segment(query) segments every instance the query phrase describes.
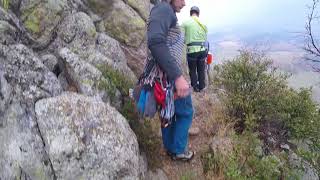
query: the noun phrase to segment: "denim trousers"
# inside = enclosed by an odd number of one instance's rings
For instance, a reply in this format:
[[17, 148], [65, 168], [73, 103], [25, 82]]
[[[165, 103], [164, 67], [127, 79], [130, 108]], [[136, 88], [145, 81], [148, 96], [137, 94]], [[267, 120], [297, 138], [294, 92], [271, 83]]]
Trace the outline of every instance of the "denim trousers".
[[193, 109], [191, 95], [189, 95], [188, 97], [176, 99], [174, 103], [175, 107], [175, 118], [169, 126], [161, 129], [162, 133], [162, 138], [165, 149], [171, 153], [175, 154], [179, 154], [184, 153], [188, 144], [188, 132], [190, 127], [192, 123], [193, 115]]

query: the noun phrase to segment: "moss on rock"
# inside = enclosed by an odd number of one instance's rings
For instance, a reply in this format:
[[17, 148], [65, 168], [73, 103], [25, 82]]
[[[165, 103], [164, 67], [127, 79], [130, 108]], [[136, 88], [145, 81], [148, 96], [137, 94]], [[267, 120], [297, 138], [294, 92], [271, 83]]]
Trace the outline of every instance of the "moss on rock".
[[35, 10], [30, 13], [32, 14], [29, 14], [24, 22], [25, 26], [29, 32], [32, 32], [34, 34], [38, 34], [40, 31], [40, 14], [38, 10], [36, 8]]
[[133, 8], [121, 1], [112, 0], [107, 2], [103, 1], [93, 0], [89, 0], [89, 5], [93, 10], [95, 12], [105, 19], [103, 19], [105, 29], [109, 35], [121, 42], [129, 46], [138, 47], [142, 42], [145, 35], [146, 25], [144, 20]]

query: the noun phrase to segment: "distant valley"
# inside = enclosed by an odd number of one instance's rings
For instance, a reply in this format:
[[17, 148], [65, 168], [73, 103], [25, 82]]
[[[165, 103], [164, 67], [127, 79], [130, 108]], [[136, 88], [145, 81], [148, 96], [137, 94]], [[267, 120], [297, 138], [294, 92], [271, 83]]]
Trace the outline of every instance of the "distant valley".
[[301, 33], [289, 32], [264, 33], [258, 32], [254, 33], [247, 31], [226, 30], [223, 32], [216, 32], [208, 35], [208, 39], [210, 43], [210, 47], [211, 51], [214, 55], [214, 63], [219, 64], [232, 59], [239, 54], [239, 50], [244, 49], [256, 49], [263, 52], [274, 61], [274, 66], [278, 67], [282, 71], [293, 74], [292, 75], [288, 82], [290, 86], [296, 89], [304, 87], [313, 87], [313, 98], [320, 103], [320, 73], [315, 72], [312, 70], [312, 66], [320, 67], [320, 63], [309, 62], [304, 59], [305, 53], [303, 49], [304, 41]]

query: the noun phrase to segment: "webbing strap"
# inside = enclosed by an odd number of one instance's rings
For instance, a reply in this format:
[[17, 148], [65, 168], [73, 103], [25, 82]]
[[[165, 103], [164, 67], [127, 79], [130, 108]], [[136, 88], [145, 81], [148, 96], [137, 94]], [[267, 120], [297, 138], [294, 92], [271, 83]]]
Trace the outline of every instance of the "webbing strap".
[[190, 42], [192, 43], [188, 43], [187, 46], [205, 46], [205, 42]]
[[192, 17], [204, 31], [206, 34], [207, 32], [207, 30], [203, 24], [194, 16], [192, 16]]

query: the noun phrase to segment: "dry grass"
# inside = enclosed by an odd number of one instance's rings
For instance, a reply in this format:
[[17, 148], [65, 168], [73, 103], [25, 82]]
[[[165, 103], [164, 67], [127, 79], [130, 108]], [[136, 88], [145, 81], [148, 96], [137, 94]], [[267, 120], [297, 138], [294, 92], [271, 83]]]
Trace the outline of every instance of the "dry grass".
[[[223, 169], [217, 173], [212, 173], [212, 170], [205, 175], [204, 170], [202, 156], [208, 152], [211, 143], [214, 137], [220, 138], [228, 136], [233, 133], [233, 124], [228, 123], [226, 113], [225, 115], [225, 110], [222, 105], [219, 101], [217, 96], [214, 91], [214, 87], [209, 86], [206, 90], [200, 93], [193, 93], [192, 98], [195, 112], [192, 127], [200, 129], [200, 133], [196, 136], [190, 136], [189, 141], [189, 148], [197, 153], [196, 154], [193, 160], [187, 163], [183, 162], [172, 161], [167, 155], [163, 147], [161, 148], [159, 156], [159, 164], [161, 164], [161, 168], [166, 174], [169, 180], [220, 180], [225, 179]], [[158, 135], [158, 137], [161, 141], [160, 121], [158, 117], [151, 120], [151, 128], [154, 133]], [[183, 73], [187, 80], [189, 77], [188, 73], [188, 69], [185, 59], [182, 65]]]
[[[211, 172], [206, 174], [204, 172], [203, 162], [201, 158], [203, 154], [207, 153], [213, 138], [214, 137], [220, 138], [228, 136], [232, 133], [232, 129], [233, 125], [229, 123], [226, 123], [226, 117], [223, 108], [218, 99], [213, 92], [213, 88], [209, 86], [204, 92], [200, 93], [193, 93], [192, 98], [195, 111], [194, 116], [192, 127], [200, 129], [200, 133], [196, 136], [190, 136], [189, 141], [189, 148], [196, 152], [195, 158], [190, 162], [186, 163], [173, 161], [167, 156], [163, 148], [160, 152], [160, 159], [162, 166], [162, 168], [167, 175], [169, 180], [194, 179], [198, 180], [215, 179], [224, 179], [224, 175], [222, 170], [217, 174], [212, 174]], [[159, 138], [161, 138], [159, 118], [154, 118], [152, 125], [152, 130], [159, 135]]]

